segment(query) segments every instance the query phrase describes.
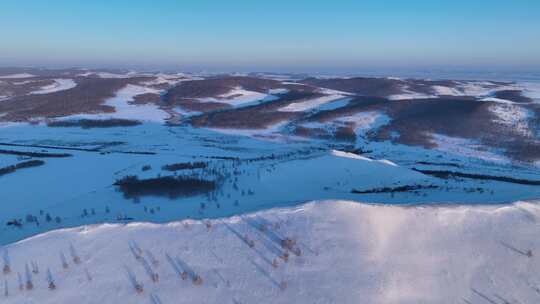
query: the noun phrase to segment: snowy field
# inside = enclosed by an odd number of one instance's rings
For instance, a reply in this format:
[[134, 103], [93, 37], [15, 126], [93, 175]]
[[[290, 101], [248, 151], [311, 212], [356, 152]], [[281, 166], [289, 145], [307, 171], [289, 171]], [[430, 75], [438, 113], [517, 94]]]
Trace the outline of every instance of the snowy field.
[[[283, 137], [263, 137], [243, 136], [187, 127], [170, 127], [146, 122], [140, 126], [97, 129], [66, 128], [20, 125], [3, 128], [0, 137], [0, 149], [32, 152], [65, 153], [72, 156], [57, 158], [43, 158], [45, 165], [20, 170], [0, 177], [4, 199], [10, 203], [0, 205], [0, 245], [53, 229], [105, 222], [143, 221], [166, 222], [186, 218], [214, 218], [246, 213], [278, 206], [291, 206], [312, 200], [329, 199], [345, 199], [388, 204], [457, 203], [503, 203], [540, 197], [539, 186], [491, 180], [480, 180], [460, 178], [442, 179], [420, 173], [412, 169], [448, 169], [489, 175], [538, 180], [538, 171], [528, 166], [520, 167], [493, 154], [478, 154], [462, 140], [440, 137], [440, 150], [431, 150], [385, 143], [358, 143], [365, 149], [374, 150], [368, 155], [362, 156], [329, 148], [327, 142]], [[219, 181], [217, 190], [205, 194], [171, 199], [166, 196], [127, 197], [114, 185], [115, 181], [129, 175], [137, 176], [142, 179], [163, 176], [197, 176]], [[166, 164], [204, 162], [208, 168], [171, 172], [163, 169]], [[0, 168], [21, 162], [19, 155], [0, 154]], [[357, 115], [353, 120], [360, 131], [365, 130], [374, 119]], [[17, 218], [23, 224], [21, 228], [4, 224]], [[46, 214], [61, 220], [45, 221]], [[27, 221], [29, 216], [38, 217], [39, 221]], [[453, 163], [463, 167], [458, 169], [446, 165]]]
[[162, 225], [143, 223], [123, 225], [96, 225], [50, 232], [4, 247], [4, 264], [10, 269], [2, 275], [3, 303], [292, 303], [332, 303], [536, 303], [540, 297], [540, 279], [536, 273], [540, 266], [537, 256], [540, 249], [539, 232], [540, 207], [535, 203], [521, 202], [505, 206], [433, 206], [415, 207], [377, 206], [343, 201], [312, 202], [293, 208], [274, 209], [235, 217], [201, 221], [189, 220]]
[[[429, 131], [432, 147], [400, 144], [393, 130], [384, 141], [371, 135], [400, 119], [383, 107], [363, 107], [356, 93], [320, 87], [304, 95], [293, 90], [309, 86], [290, 81], [261, 87], [252, 79], [251, 85], [226, 85], [228, 89], [189, 101], [202, 104], [225, 103], [228, 108], [215, 110], [243, 114], [227, 116], [225, 120], [243, 119], [256, 121], [259, 114], [268, 124], [233, 124], [234, 128], [194, 127], [188, 120], [205, 112], [184, 111], [179, 104], [165, 102], [170, 88], [184, 81], [203, 80], [205, 76], [157, 73], [141, 82], [124, 83], [104, 98], [102, 104], [115, 111], [88, 111], [66, 116], [33, 117], [26, 122], [0, 121], [0, 185], [3, 193], [0, 216], [0, 267], [5, 267], [0, 282], [0, 302], [13, 303], [340, 303], [536, 303], [540, 297], [540, 278], [536, 276], [540, 206], [540, 162], [519, 160], [506, 150], [463, 132]], [[531, 151], [537, 147], [539, 132], [537, 124], [538, 85], [532, 84], [497, 84], [487, 81], [442, 82], [415, 92], [415, 83], [378, 101], [408, 106], [426, 102], [434, 105], [439, 96], [453, 96], [472, 103], [490, 102], [479, 117], [513, 131], [503, 136], [529, 138]], [[70, 75], [51, 77], [53, 84], [24, 91], [35, 98], [82, 87], [80, 78], [69, 79]], [[126, 81], [146, 74], [85, 71], [77, 76]], [[35, 75], [20, 73], [1, 76], [4, 82], [11, 81], [14, 86], [31, 84]], [[512, 93], [497, 95], [499, 91], [526, 88], [529, 103], [514, 102]], [[340, 132], [353, 137], [346, 140], [316, 135]], [[301, 127], [313, 131], [315, 135], [298, 136], [293, 127]], [[135, 102], [142, 94], [158, 99]], [[287, 101], [288, 93], [302, 97]], [[320, 119], [307, 119], [321, 113]]]

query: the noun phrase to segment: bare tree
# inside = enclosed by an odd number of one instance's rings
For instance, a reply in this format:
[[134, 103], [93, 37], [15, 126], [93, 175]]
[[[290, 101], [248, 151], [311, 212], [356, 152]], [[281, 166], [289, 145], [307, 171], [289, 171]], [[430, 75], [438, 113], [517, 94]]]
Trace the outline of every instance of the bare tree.
[[4, 251], [3, 260], [4, 264], [3, 269], [3, 273], [5, 274], [9, 274], [11, 271], [9, 255], [9, 253], [7, 249]]
[[62, 250], [60, 253], [60, 255], [62, 266], [64, 269], [68, 269], [69, 267], [69, 263], [68, 265], [67, 260]]
[[139, 282], [133, 272], [126, 266], [125, 267], [126, 271], [129, 279], [132, 285], [136, 292], [140, 294], [144, 292], [143, 284]]
[[50, 290], [54, 290], [56, 289], [56, 285], [55, 283], [51, 272], [50, 269], [47, 269], [47, 275], [48, 287]]
[[142, 258], [142, 251], [140, 247], [138, 246], [136, 242], [132, 241], [129, 244], [130, 250], [134, 256], [137, 260], [141, 260]]
[[153, 282], [155, 283], [159, 282], [159, 277], [158, 273], [153, 270], [148, 262], [144, 258], [140, 258], [142, 259], [140, 260], [147, 273]]
[[19, 286], [19, 290], [22, 291], [24, 290], [24, 286], [22, 277], [20, 273], [21, 272], [17, 272]]
[[153, 293], [151, 295], [152, 304], [162, 304], [162, 302], [158, 296], [157, 294]]
[[151, 264], [155, 267], [159, 266], [159, 262], [155, 257], [150, 250], [146, 250], [146, 253], [147, 255], [150, 260]]
[[80, 264], [81, 262], [81, 260], [74, 247], [73, 244], [70, 244], [70, 252], [72, 259], [75, 264]]
[[87, 279], [89, 282], [92, 281], [92, 277], [89, 272], [87, 268], [83, 269], [85, 270], [85, 274]]
[[31, 263], [32, 269], [32, 273], [37, 274], [39, 274], [39, 268], [37, 262], [33, 261]]
[[25, 286], [27, 290], [31, 290], [33, 289], [32, 274], [28, 265], [29, 264], [25, 264], [25, 270], [26, 280], [26, 284]]

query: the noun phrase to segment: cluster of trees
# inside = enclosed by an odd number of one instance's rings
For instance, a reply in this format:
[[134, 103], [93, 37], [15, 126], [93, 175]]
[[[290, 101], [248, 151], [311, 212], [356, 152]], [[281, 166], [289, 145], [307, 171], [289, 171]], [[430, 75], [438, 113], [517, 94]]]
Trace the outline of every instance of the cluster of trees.
[[41, 166], [45, 164], [45, 162], [41, 160], [30, 160], [28, 161], [22, 162], [17, 164], [8, 166], [6, 167], [0, 168], [0, 176], [12, 173], [20, 169]]

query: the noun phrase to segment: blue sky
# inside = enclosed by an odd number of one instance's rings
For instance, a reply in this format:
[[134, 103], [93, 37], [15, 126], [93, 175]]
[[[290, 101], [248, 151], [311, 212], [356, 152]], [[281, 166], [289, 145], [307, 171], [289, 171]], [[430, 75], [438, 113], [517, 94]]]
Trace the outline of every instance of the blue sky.
[[475, 0], [466, 1], [410, 0], [406, 1], [326, 0], [275, 0], [271, 1], [253, 0], [176, 0], [148, 1], [129, 0], [54, 0], [1, 0], [0, 5], [0, 65], [90, 66], [173, 67], [243, 70], [306, 70], [378, 68], [441, 67], [477, 68], [490, 67], [535, 69], [540, 67], [540, 1], [534, 0], [491, 1]]

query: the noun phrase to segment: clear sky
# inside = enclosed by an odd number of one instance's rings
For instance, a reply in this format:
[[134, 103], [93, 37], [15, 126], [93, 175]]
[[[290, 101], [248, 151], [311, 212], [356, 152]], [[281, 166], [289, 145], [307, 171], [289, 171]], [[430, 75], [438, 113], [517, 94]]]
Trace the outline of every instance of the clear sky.
[[0, 0], [0, 65], [86, 66], [123, 67], [162, 67], [270, 70], [308, 70], [404, 67], [458, 67], [463, 68], [494, 67], [535, 69], [540, 67], [540, 0], [399, 0], [202, 0]]

